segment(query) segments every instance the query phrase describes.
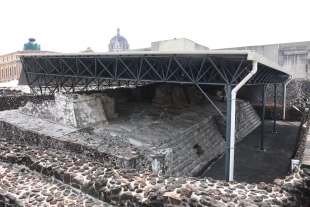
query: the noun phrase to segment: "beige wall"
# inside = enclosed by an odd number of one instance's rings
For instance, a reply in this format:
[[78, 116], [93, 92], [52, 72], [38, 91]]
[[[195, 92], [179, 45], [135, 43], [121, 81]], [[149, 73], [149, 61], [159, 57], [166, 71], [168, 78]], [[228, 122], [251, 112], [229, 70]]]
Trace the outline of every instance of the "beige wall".
[[0, 56], [0, 82], [7, 82], [11, 81], [15, 79], [19, 79], [20, 74], [22, 67], [22, 65], [19, 58], [16, 54], [18, 54], [18, 52], [13, 52], [15, 53], [12, 53]]

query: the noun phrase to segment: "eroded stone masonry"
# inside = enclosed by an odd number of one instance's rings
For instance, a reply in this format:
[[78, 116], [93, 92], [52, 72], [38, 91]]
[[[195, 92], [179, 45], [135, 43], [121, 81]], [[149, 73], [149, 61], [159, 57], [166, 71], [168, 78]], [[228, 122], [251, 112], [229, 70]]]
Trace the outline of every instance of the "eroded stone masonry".
[[[303, 178], [307, 180], [308, 170], [296, 169], [294, 174], [282, 180], [278, 179], [274, 184], [253, 184], [218, 181], [211, 178], [200, 179], [193, 176], [199, 176], [211, 162], [223, 154], [225, 149], [225, 122], [212, 107], [210, 103], [201, 96], [194, 87], [184, 87], [177, 85], [156, 85], [130, 89], [117, 89], [91, 93], [55, 94], [55, 99], [35, 104], [30, 102], [17, 110], [0, 111], [0, 174], [2, 203], [14, 206], [121, 206], [275, 206], [297, 206], [308, 201], [299, 199], [305, 193], [300, 189], [307, 189]], [[236, 118], [236, 140], [240, 141], [260, 124], [260, 119], [251, 105], [246, 101], [238, 100]], [[218, 101], [219, 97], [210, 96], [224, 112], [226, 104]]]

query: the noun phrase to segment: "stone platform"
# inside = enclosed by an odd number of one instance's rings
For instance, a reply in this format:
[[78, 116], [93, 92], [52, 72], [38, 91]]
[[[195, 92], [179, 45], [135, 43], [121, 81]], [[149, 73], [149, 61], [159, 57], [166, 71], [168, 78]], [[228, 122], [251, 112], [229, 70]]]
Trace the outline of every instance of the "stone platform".
[[[46, 147], [61, 149], [65, 148], [84, 154], [96, 152], [105, 159], [125, 168], [134, 168], [140, 171], [150, 171], [167, 175], [184, 175], [195, 176], [201, 173], [210, 162], [220, 156], [224, 151], [225, 143], [224, 139], [225, 133], [223, 120], [208, 100], [202, 102], [180, 108], [172, 107], [165, 109], [156, 107], [147, 102], [132, 102], [115, 104], [115, 110], [119, 117], [110, 121], [79, 128], [69, 125], [56, 123], [54, 119], [42, 119], [48, 114], [48, 110], [38, 110], [33, 106], [23, 109], [0, 112], [0, 121], [1, 135], [19, 140], [25, 140]], [[248, 102], [237, 100], [237, 129], [236, 134], [238, 142], [260, 124], [260, 120]], [[225, 115], [226, 103], [218, 101], [218, 97], [211, 97], [219, 108]], [[58, 103], [44, 104], [39, 107], [52, 108], [53, 114]], [[88, 108], [96, 102], [81, 97]], [[61, 120], [58, 115], [53, 115], [57, 120]], [[77, 114], [73, 111], [68, 109], [68, 113]], [[87, 118], [87, 123], [91, 123], [91, 119]], [[27, 114], [35, 115], [35, 117], [26, 115]]]

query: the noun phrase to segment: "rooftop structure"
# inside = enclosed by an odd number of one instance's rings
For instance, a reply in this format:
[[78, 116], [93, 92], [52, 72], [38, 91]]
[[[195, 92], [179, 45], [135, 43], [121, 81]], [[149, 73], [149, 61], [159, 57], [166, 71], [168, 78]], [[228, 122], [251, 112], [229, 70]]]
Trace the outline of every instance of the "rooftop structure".
[[[252, 67], [252, 61], [258, 62], [258, 72], [246, 83], [252, 85], [259, 85], [263, 83], [282, 83], [291, 75], [286, 73], [279, 65], [251, 51], [239, 50], [206, 50], [204, 51], [155, 51], [135, 52], [85, 53], [69, 53], [37, 54], [22, 54], [24, 75], [20, 80], [20, 84], [28, 84], [32, 87], [38, 86], [45, 87], [52, 92], [60, 86], [70, 88], [71, 92], [76, 87], [83, 87], [94, 86], [99, 87], [107, 85], [112, 86], [118, 86], [120, 82], [127, 82], [134, 85], [145, 82], [164, 82], [169, 83], [221, 85], [231, 84], [235, 85], [247, 75]], [[57, 69], [62, 65], [62, 70]], [[48, 79], [43, 77], [48, 76]]]

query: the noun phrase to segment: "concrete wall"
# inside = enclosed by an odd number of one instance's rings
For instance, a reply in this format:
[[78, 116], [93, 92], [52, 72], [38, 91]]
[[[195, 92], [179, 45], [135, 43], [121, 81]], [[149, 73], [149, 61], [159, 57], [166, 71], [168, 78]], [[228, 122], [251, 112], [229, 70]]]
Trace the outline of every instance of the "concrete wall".
[[248, 50], [252, 50], [278, 64], [283, 67], [285, 72], [293, 73], [292, 74], [294, 78], [309, 78], [309, 73], [305, 68], [309, 68], [310, 60], [310, 40], [305, 42], [286, 43], [266, 45], [254, 46], [250, 46], [231, 48], [227, 48], [225, 49]]
[[292, 43], [280, 44], [279, 47], [279, 62], [278, 60], [279, 65], [283, 66], [286, 70], [292, 73], [294, 78], [308, 78], [309, 73], [307, 72], [306, 67], [308, 67], [310, 62], [308, 56], [309, 56], [310, 48], [310, 43], [309, 41], [307, 42], [302, 42]]
[[209, 50], [209, 48], [202, 45], [196, 43], [190, 40], [183, 38], [179, 38], [181, 39], [163, 40], [165, 41], [152, 42], [151, 45], [151, 50], [154, 51], [175, 51], [194, 50]]

